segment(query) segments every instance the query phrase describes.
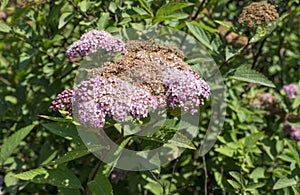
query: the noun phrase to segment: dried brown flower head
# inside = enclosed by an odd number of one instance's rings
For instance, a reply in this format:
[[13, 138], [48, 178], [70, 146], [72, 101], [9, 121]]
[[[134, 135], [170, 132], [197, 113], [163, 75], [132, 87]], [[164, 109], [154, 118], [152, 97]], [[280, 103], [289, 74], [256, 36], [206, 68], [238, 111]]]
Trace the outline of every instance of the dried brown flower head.
[[108, 62], [104, 64], [102, 68], [94, 68], [89, 72], [89, 76], [92, 78], [99, 76], [103, 76], [107, 78], [112, 77], [116, 77], [121, 78], [130, 82], [150, 92], [155, 95], [162, 95], [165, 90], [162, 83], [162, 71], [167, 67], [171, 67], [176, 68], [180, 70], [186, 70], [190, 69], [189, 65], [183, 61], [184, 55], [182, 51], [177, 48], [173, 46], [169, 46], [158, 43], [152, 40], [144, 41], [133, 40], [131, 41], [127, 41], [126, 46], [128, 52], [120, 59], [115, 62], [117, 63]]
[[279, 15], [274, 5], [264, 2], [253, 2], [248, 5], [249, 6], [244, 7], [242, 12], [239, 17], [238, 22], [240, 24], [243, 26], [247, 26], [250, 28], [258, 26], [263, 24], [267, 25], [272, 21], [274, 21], [278, 19]]

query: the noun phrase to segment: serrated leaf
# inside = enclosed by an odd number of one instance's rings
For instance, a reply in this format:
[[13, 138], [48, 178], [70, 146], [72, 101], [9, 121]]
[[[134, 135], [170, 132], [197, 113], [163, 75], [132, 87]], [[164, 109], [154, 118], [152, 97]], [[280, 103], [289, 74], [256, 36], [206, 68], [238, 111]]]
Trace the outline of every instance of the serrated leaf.
[[192, 33], [204, 46], [217, 53], [219, 53], [218, 49], [222, 44], [220, 37], [213, 33], [211, 33], [204, 29], [198, 25], [194, 24], [197, 22], [186, 22], [186, 24], [188, 28]]
[[246, 81], [247, 82], [260, 84], [266, 86], [275, 88], [275, 85], [262, 74], [252, 69], [251, 69], [247, 66], [242, 66], [238, 68], [234, 71], [234, 72], [233, 76], [230, 76], [229, 78], [242, 81]]
[[2, 22], [0, 22], [0, 32], [8, 33], [11, 32], [12, 28], [11, 30], [11, 27], [10, 27], [6, 24]]
[[73, 150], [66, 153], [62, 156], [55, 160], [47, 164], [48, 165], [52, 165], [65, 163], [76, 159], [84, 156], [90, 154], [90, 151], [83, 145], [82, 145], [78, 147]]
[[94, 180], [87, 183], [89, 190], [93, 195], [113, 195], [113, 192], [111, 184], [108, 179], [103, 175], [98, 173]]
[[14, 151], [20, 143], [30, 132], [34, 127], [36, 125], [30, 125], [23, 128], [22, 128], [6, 139], [3, 144], [0, 153], [0, 164], [3, 164], [6, 160]]
[[68, 169], [64, 168], [50, 169], [41, 168], [37, 168], [32, 170], [15, 175], [15, 177], [23, 180], [30, 181], [34, 183], [45, 184], [49, 184], [57, 187], [72, 188], [77, 189], [82, 188], [81, 183], [78, 179], [74, 174], [73, 172]]
[[169, 3], [168, 3], [159, 8], [156, 13], [156, 16], [160, 16], [162, 15], [171, 13], [177, 10], [181, 9], [194, 5], [193, 3], [175, 3], [171, 2]]
[[278, 180], [276, 182], [273, 187], [274, 190], [276, 190], [292, 186], [297, 184], [296, 180], [294, 178], [290, 178], [285, 177], [281, 178]]
[[73, 16], [73, 12], [67, 12], [63, 13], [60, 17], [58, 27], [58, 29], [60, 29], [66, 25], [71, 19]]

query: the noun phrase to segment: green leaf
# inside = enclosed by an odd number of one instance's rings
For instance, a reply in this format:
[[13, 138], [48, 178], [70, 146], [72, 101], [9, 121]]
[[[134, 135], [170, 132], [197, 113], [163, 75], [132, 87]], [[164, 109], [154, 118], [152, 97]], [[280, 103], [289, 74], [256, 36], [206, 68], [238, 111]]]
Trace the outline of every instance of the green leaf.
[[265, 184], [263, 183], [253, 183], [249, 184], [246, 188], [246, 191], [250, 191], [255, 189], [263, 187]]
[[103, 175], [98, 173], [94, 180], [87, 183], [89, 190], [90, 191], [92, 195], [113, 195], [113, 192], [111, 184], [108, 179]]
[[46, 141], [41, 148], [41, 150], [39, 152], [38, 160], [38, 164], [46, 164], [52, 161], [56, 156], [58, 152], [58, 150], [52, 149], [51, 146], [48, 141]]
[[285, 177], [281, 178], [274, 184], [273, 189], [276, 190], [292, 186], [297, 184], [296, 180], [294, 178], [290, 178]]
[[242, 184], [241, 176], [239, 172], [234, 171], [230, 171], [229, 174], [240, 184]]
[[71, 117], [70, 119], [66, 118], [55, 117], [43, 115], [38, 115], [39, 117], [54, 121], [61, 122], [70, 122], [68, 123], [72, 122], [72, 121]]
[[5, 140], [2, 146], [0, 153], [0, 164], [3, 164], [6, 160], [14, 151], [20, 143], [30, 132], [34, 127], [36, 125], [29, 125], [19, 130]]
[[160, 16], [162, 15], [171, 13], [177, 10], [181, 9], [194, 5], [193, 3], [168, 3], [164, 5], [157, 10], [156, 15], [156, 16]]
[[[173, 14], [164, 16], [160, 16], [156, 17], [154, 21], [152, 22], [155, 23], [156, 23], [164, 21], [176, 19], [176, 20], [181, 19], [183, 19], [179, 16], [178, 18], [174, 12], [174, 16]], [[189, 16], [187, 15], [186, 15], [184, 16]]]
[[39, 168], [35, 169], [21, 173], [20, 173], [14, 176], [17, 178], [23, 180], [31, 180], [35, 177], [39, 175], [43, 175], [48, 173], [46, 169], [42, 168]]
[[7, 5], [9, 1], [10, 0], [2, 0], [0, 4], [1, 4], [0, 10], [2, 10], [0, 11], [4, 10]]
[[41, 168], [37, 168], [32, 170], [15, 175], [15, 177], [24, 180], [30, 181], [35, 183], [44, 184], [49, 184], [54, 186], [68, 188], [72, 188], [77, 189], [82, 188], [81, 183], [78, 179], [74, 174], [73, 172], [68, 169], [64, 168], [50, 169]]
[[72, 13], [74, 12], [67, 12], [63, 13], [60, 17], [58, 27], [58, 29], [60, 29], [66, 25], [72, 18], [74, 14]]
[[235, 70], [233, 76], [229, 76], [229, 78], [237, 80], [243, 81], [260, 84], [266, 86], [275, 88], [275, 85], [262, 74], [256, 71], [245, 65], [244, 65], [242, 66], [241, 66]]
[[82, 12], [86, 12], [87, 10], [87, 1], [85, 0], [80, 2], [79, 1], [78, 5], [80, 9]]
[[116, 13], [117, 8], [118, 8], [116, 3], [114, 2], [110, 2], [109, 6], [108, 10], [109, 8], [109, 11], [113, 12], [111, 13]]
[[229, 157], [232, 157], [234, 153], [234, 150], [231, 148], [226, 146], [222, 146], [220, 147], [215, 149], [215, 151], [220, 153]]
[[241, 187], [241, 185], [233, 180], [228, 179], [227, 182], [235, 189], [240, 189]]
[[249, 176], [250, 178], [255, 179], [259, 179], [267, 177], [265, 175], [265, 173], [266, 170], [265, 169], [261, 167], [258, 167], [254, 169]]
[[222, 44], [220, 37], [213, 33], [211, 33], [198, 25], [197, 26], [197, 22], [186, 22], [186, 24], [188, 28], [192, 33], [204, 46], [217, 53], [219, 53], [219, 48]]
[[106, 25], [107, 26], [109, 19], [109, 13], [102, 13], [100, 18], [97, 23], [98, 30], [101, 30], [105, 29]]
[[291, 145], [289, 141], [286, 141], [286, 143], [292, 154], [292, 155], [298, 166], [300, 169], [300, 156], [296, 148]]
[[47, 164], [48, 165], [60, 164], [68, 162], [84, 156], [91, 153], [90, 152], [84, 145], [82, 145], [73, 150], [66, 153], [62, 156], [55, 160]]
[[50, 123], [42, 124], [43, 128], [44, 127], [52, 133], [54, 134], [62, 137], [69, 140], [73, 140], [81, 143], [81, 140], [79, 136], [75, 125], [69, 123], [65, 123], [53, 122], [54, 123]]
[[184, 135], [178, 131], [177, 131], [173, 137], [172, 139], [168, 140], [167, 144], [166, 145], [174, 146], [179, 147], [195, 150], [196, 150], [196, 148], [193, 144], [190, 139], [189, 139]]
[[251, 38], [249, 42], [251, 44], [259, 41], [266, 37], [273, 32], [274, 29], [276, 29], [278, 22], [274, 21], [271, 21], [268, 26], [260, 27], [257, 28], [256, 31], [255, 35], [252, 37]]
[[245, 145], [247, 151], [248, 149], [248, 151], [256, 146], [256, 142], [264, 135], [262, 132], [258, 132], [260, 133], [255, 133], [250, 135], [245, 138]]
[[0, 32], [8, 33], [11, 32], [12, 28], [11, 30], [11, 27], [10, 27], [6, 24], [2, 22], [0, 22]]
[[144, 0], [139, 0], [139, 2], [144, 9], [153, 17], [153, 15], [154, 17], [153, 12], [148, 2]]

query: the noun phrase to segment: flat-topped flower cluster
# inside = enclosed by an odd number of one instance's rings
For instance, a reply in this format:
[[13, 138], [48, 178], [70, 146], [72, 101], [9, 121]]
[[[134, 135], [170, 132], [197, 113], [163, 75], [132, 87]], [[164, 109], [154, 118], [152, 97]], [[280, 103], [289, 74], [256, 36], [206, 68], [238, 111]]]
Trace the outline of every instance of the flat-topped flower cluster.
[[108, 116], [117, 122], [123, 122], [129, 119], [138, 119], [148, 116], [150, 110], [154, 111], [168, 107], [172, 109], [176, 107], [180, 107], [185, 111], [195, 114], [200, 106], [204, 104], [204, 99], [208, 98], [210, 94], [210, 88], [204, 80], [183, 61], [184, 54], [175, 47], [167, 46], [158, 43], [154, 41], [128, 41], [126, 44], [119, 39], [104, 31], [93, 30], [86, 33], [67, 50], [67, 56], [71, 59], [80, 56], [84, 57], [92, 53], [96, 53], [100, 49], [113, 53], [121, 53], [123, 57], [113, 62], [107, 62], [89, 71], [89, 79], [80, 83], [72, 90], [68, 89], [59, 94], [50, 107], [53, 110], [63, 109], [69, 113], [67, 115], [75, 115], [81, 124], [97, 128], [104, 127]]

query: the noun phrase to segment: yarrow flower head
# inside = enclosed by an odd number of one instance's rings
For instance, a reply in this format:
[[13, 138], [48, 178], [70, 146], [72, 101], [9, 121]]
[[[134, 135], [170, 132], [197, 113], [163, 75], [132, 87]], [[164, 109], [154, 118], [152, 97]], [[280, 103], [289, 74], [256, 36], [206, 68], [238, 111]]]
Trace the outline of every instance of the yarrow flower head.
[[53, 102], [52, 100], [52, 105], [50, 107], [51, 110], [55, 111], [59, 110], [63, 110], [66, 111], [66, 116], [72, 116], [72, 98], [74, 94], [74, 91], [70, 89], [66, 89], [68, 90], [65, 90], [61, 93], [57, 95], [56, 99]]
[[243, 26], [247, 26], [246, 25], [250, 28], [258, 26], [264, 24], [268, 25], [271, 21], [274, 21], [278, 19], [279, 15], [274, 5], [264, 2], [253, 2], [248, 5], [249, 6], [244, 7], [242, 12], [239, 17], [238, 22], [240, 24]]
[[167, 87], [166, 96], [170, 98], [168, 99], [171, 108], [173, 108], [177, 105], [182, 108], [186, 111], [191, 109], [191, 114], [197, 113], [197, 107], [204, 104], [204, 98], [208, 98], [210, 91], [209, 87], [205, 81], [199, 78], [198, 74], [191, 70], [181, 71], [177, 69], [171, 68], [164, 71], [163, 84]]
[[146, 117], [148, 114], [148, 108], [150, 107], [156, 109], [158, 105], [157, 98], [151, 95], [150, 93], [131, 84], [116, 78], [112, 78], [106, 79], [102, 77], [97, 77], [81, 83], [74, 91], [74, 102], [73, 106], [81, 124], [86, 125], [90, 125], [95, 128], [103, 127], [105, 124], [105, 117], [108, 116], [113, 118], [117, 122], [124, 122], [130, 114], [134, 118]]
[[204, 80], [183, 61], [184, 56], [182, 51], [174, 47], [162, 45], [153, 41], [128, 41], [125, 45], [120, 39], [116, 38], [104, 31], [93, 30], [81, 36], [80, 40], [72, 44], [67, 52], [67, 56], [71, 59], [78, 56], [86, 56], [97, 51], [97, 49], [102, 48], [108, 51], [123, 53], [122, 57], [113, 62], [106, 62], [100, 67], [93, 68], [88, 71], [88, 80], [82, 82], [71, 91], [65, 91], [57, 97], [50, 108], [53, 110], [66, 109], [73, 112], [74, 117], [83, 125], [95, 128], [100, 128], [104, 127], [107, 121], [112, 119], [116, 122], [122, 122], [133, 119], [138, 119], [147, 117], [150, 111], [156, 111], [164, 108], [168, 106], [172, 109], [178, 106], [194, 115], [200, 106], [204, 104], [204, 99], [208, 98], [210, 93], [210, 88]]
[[108, 52], [115, 53], [126, 53], [127, 51], [125, 47], [125, 43], [120, 39], [113, 36], [107, 32], [102, 30], [100, 31], [96, 30], [92, 30], [82, 35], [80, 39], [72, 44], [66, 53], [67, 57], [71, 59], [75, 58], [79, 56], [84, 57], [89, 55], [89, 54], [97, 52], [100, 48], [104, 49]]
[[291, 84], [287, 85], [284, 85], [282, 88], [282, 89], [287, 95], [290, 99], [294, 99], [297, 95], [298, 88], [296, 84]]

